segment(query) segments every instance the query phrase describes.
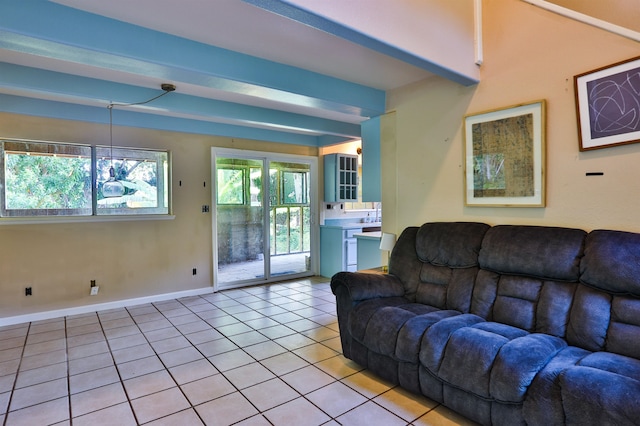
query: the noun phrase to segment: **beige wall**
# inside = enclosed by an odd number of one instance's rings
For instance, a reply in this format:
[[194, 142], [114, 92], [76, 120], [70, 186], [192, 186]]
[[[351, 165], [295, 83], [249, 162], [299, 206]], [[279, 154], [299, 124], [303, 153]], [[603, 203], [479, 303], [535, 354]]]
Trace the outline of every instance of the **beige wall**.
[[[0, 318], [37, 312], [208, 287], [212, 285], [212, 257], [211, 214], [202, 214], [201, 208], [203, 204], [211, 205], [210, 150], [212, 146], [317, 156], [318, 149], [298, 146], [130, 128], [114, 128], [115, 144], [130, 146], [171, 150], [173, 159], [173, 220], [68, 224], [14, 225], [0, 226]], [[7, 137], [98, 144], [108, 143], [108, 127], [102, 125], [0, 113], [0, 137]], [[90, 282], [93, 278], [101, 288], [98, 296], [89, 296]], [[33, 287], [33, 296], [25, 297], [23, 289], [28, 286]], [[192, 275], [192, 268], [197, 268], [197, 276]]]
[[[384, 209], [396, 198], [396, 233], [408, 226], [441, 220], [481, 221], [491, 224], [537, 224], [580, 227], [584, 229], [605, 228], [640, 231], [640, 144], [623, 146], [579, 153], [573, 84], [574, 75], [637, 56], [640, 48], [638, 43], [557, 15], [517, 0], [484, 0], [484, 44], [485, 60], [481, 70], [482, 82], [475, 87], [465, 88], [436, 77], [391, 92], [388, 97], [388, 109], [396, 111], [396, 162], [383, 162], [383, 176], [395, 172], [397, 192], [393, 197], [386, 190], [383, 194]], [[498, 208], [464, 207], [462, 119], [464, 115], [539, 100], [547, 100], [547, 208]], [[604, 172], [602, 177], [586, 177], [585, 172]]]
[[[492, 224], [515, 223], [622, 229], [640, 232], [640, 144], [579, 153], [573, 89], [573, 75], [638, 55], [638, 43], [548, 12], [517, 0], [484, 0], [484, 60], [480, 85], [466, 88], [436, 77], [388, 93], [388, 110], [394, 111], [395, 149], [383, 145], [383, 196], [385, 232], [400, 232], [404, 227], [436, 220], [477, 220]], [[201, 214], [201, 205], [210, 203], [210, 147], [216, 146], [317, 156], [319, 149], [208, 136], [116, 127], [114, 138], [124, 145], [172, 150], [173, 156], [173, 196], [175, 220], [166, 221], [0, 226], [0, 319], [2, 317], [207, 287], [212, 281], [211, 214]], [[464, 115], [541, 99], [547, 100], [547, 208], [464, 208], [463, 187], [462, 119]], [[105, 144], [109, 130], [103, 125], [0, 113], [0, 137], [7, 137]], [[87, 296], [92, 278], [101, 286], [99, 296]], [[604, 171], [603, 177], [584, 177], [587, 171]], [[24, 297], [25, 286], [32, 286], [35, 295]], [[195, 277], [190, 274], [193, 267], [199, 271]]]

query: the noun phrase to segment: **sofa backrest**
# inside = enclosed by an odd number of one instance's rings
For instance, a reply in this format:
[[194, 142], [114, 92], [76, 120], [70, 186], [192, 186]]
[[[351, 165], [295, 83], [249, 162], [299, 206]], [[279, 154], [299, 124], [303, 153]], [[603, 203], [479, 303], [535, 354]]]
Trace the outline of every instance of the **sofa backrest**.
[[587, 236], [585, 244], [585, 254], [580, 265], [580, 285], [577, 291], [569, 320], [567, 339], [568, 343], [593, 351], [608, 351], [640, 359], [640, 234], [607, 230], [594, 230]]
[[511, 325], [532, 332], [538, 332], [562, 337], [566, 336], [568, 323], [580, 274], [580, 261], [583, 255], [586, 232], [578, 229], [551, 227], [502, 225], [490, 228], [485, 235], [479, 255], [479, 270], [474, 289], [471, 312], [488, 320]]
[[453, 222], [449, 223], [435, 222], [405, 229], [399, 238], [391, 254], [389, 273], [398, 276], [405, 286], [406, 296], [413, 301], [430, 305], [442, 309], [453, 309], [469, 313], [474, 282], [478, 269], [478, 254], [485, 232], [491, 227], [487, 224], [467, 222]]
[[456, 222], [444, 223], [439, 222], [405, 229], [392, 251], [389, 272], [404, 282], [406, 298], [440, 308], [473, 313], [487, 320], [503, 323], [532, 332], [543, 333], [565, 338], [569, 344], [592, 351], [607, 351], [640, 359], [640, 233], [605, 230], [596, 230], [589, 233], [579, 229], [555, 227], [504, 225], [491, 227], [481, 223]]

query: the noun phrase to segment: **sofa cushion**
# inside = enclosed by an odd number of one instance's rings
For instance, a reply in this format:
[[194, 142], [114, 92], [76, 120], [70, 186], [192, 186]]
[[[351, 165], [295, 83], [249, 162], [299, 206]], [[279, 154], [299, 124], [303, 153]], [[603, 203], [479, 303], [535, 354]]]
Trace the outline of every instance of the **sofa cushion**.
[[422, 303], [437, 307], [441, 309], [451, 309], [466, 313], [470, 310], [475, 278], [479, 269], [475, 267], [460, 269], [452, 269], [448, 267], [440, 266], [435, 266], [428, 263], [424, 263], [420, 273], [420, 283], [417, 287], [415, 298], [417, 303]]
[[640, 300], [630, 297], [614, 296], [611, 305], [611, 319], [607, 335], [606, 346], [607, 351], [640, 359]]
[[478, 253], [485, 233], [490, 228], [488, 224], [478, 223], [457, 222], [453, 223], [429, 223], [422, 225], [418, 231], [416, 239], [416, 252], [420, 260], [435, 265], [453, 268], [465, 268], [477, 266]]
[[577, 283], [545, 281], [540, 293], [537, 305], [536, 314], [536, 321], [535, 332], [544, 333], [558, 337], [566, 337], [567, 326], [574, 297], [575, 292], [578, 285]]
[[381, 354], [391, 357], [395, 357], [398, 335], [405, 323], [415, 317], [440, 310], [437, 308], [422, 304], [413, 303], [396, 306], [390, 306], [382, 307], [375, 312], [370, 318], [367, 323], [365, 334], [362, 342], [366, 347], [375, 352]]
[[409, 303], [404, 297], [388, 297], [386, 298], [371, 299], [359, 303], [352, 309], [347, 318], [348, 329], [354, 339], [359, 342], [363, 342], [365, 338], [367, 327], [370, 320], [376, 313], [380, 309], [387, 307], [403, 305]]
[[570, 345], [577, 346], [594, 352], [604, 350], [611, 313], [611, 295], [582, 285], [579, 285], [574, 296], [574, 301], [571, 311], [568, 325], [567, 326], [567, 340]]
[[449, 384], [486, 399], [490, 398], [490, 385], [491, 370], [498, 353], [510, 340], [500, 334], [470, 326], [462, 328], [453, 333], [447, 343], [440, 368], [437, 372], [437, 377]]
[[510, 403], [520, 403], [524, 401], [527, 390], [536, 376], [556, 354], [567, 346], [565, 341], [557, 337], [541, 334], [530, 334], [518, 328], [494, 322], [485, 322], [462, 328], [451, 334], [437, 376], [448, 384], [475, 394], [481, 398]]
[[577, 364], [578, 366], [595, 368], [612, 373], [633, 378], [640, 381], [640, 360], [628, 357], [622, 355], [604, 352], [597, 352], [588, 355], [580, 360]]
[[558, 281], [577, 281], [579, 277], [579, 267], [583, 249], [586, 232], [578, 229], [553, 227], [501, 225], [491, 228], [486, 232], [479, 255], [479, 264], [481, 268], [503, 274], [524, 275]]
[[630, 425], [637, 425], [640, 418], [640, 404], [638, 404], [638, 395], [640, 395], [640, 361], [630, 358], [614, 354], [602, 353], [596, 353], [586, 357], [576, 366], [567, 369], [560, 374], [559, 381], [561, 389], [561, 396], [566, 417], [573, 424]]
[[481, 269], [477, 276], [473, 294], [470, 312], [487, 320], [508, 324], [528, 331], [548, 334], [558, 337], [565, 337], [567, 325], [575, 291], [578, 283], [552, 281], [528, 277], [512, 275], [504, 275]]
[[604, 230], [594, 230], [586, 238], [584, 258], [581, 264], [581, 273], [580, 280], [590, 286], [614, 293], [629, 294], [640, 298], [640, 234], [627, 232]]
[[[581, 281], [575, 293], [567, 328], [567, 339], [570, 344], [593, 351], [606, 351], [640, 359], [640, 341], [637, 337], [640, 333], [640, 300], [634, 296], [622, 295], [634, 292], [634, 283], [640, 283], [640, 276], [633, 276], [634, 272], [640, 274], [640, 248], [635, 245], [640, 242], [640, 234], [632, 234], [615, 231], [593, 231], [587, 238], [585, 253], [581, 267], [582, 272]], [[630, 291], [623, 291], [624, 287]]]
[[389, 274], [397, 277], [402, 284], [404, 289], [404, 296], [411, 301], [415, 301], [415, 294], [420, 282], [420, 271], [423, 265], [416, 253], [416, 237], [419, 227], [407, 227], [402, 232], [398, 238], [389, 258]]
[[422, 315], [417, 315], [410, 319], [403, 325], [398, 334], [395, 356], [400, 361], [415, 363], [419, 363], [419, 356], [421, 341], [426, 331], [434, 324], [445, 318], [460, 315], [460, 312], [452, 310], [439, 310]]
[[481, 317], [470, 314], [462, 314], [440, 320], [429, 328], [424, 334], [421, 343], [419, 358], [421, 364], [433, 375], [437, 377], [450, 336], [456, 331], [464, 327], [470, 326], [485, 321]]
[[511, 276], [507, 275], [501, 277], [497, 291], [497, 296], [493, 308], [493, 321], [511, 325], [529, 331], [533, 331], [536, 324], [536, 307], [543, 284], [539, 279], [517, 276]]
[[536, 376], [558, 352], [567, 347], [566, 342], [560, 338], [544, 334], [536, 333], [514, 339], [504, 345], [499, 353], [491, 370], [490, 391], [492, 398], [504, 402], [520, 402], [524, 400], [529, 387]]
[[527, 393], [527, 397], [523, 404], [523, 414], [529, 424], [536, 425], [556, 425], [565, 423], [565, 414], [562, 402], [561, 394], [561, 390], [558, 378], [561, 373], [568, 368], [574, 366], [583, 358], [591, 354], [591, 352], [572, 346], [568, 346], [553, 357], [536, 376], [531, 384]]

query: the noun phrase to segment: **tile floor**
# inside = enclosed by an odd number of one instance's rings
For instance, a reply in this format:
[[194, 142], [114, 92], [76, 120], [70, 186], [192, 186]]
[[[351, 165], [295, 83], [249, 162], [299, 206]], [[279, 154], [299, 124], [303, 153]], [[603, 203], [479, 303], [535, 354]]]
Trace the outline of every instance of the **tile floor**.
[[313, 278], [161, 302], [0, 328], [0, 422], [5, 426], [24, 425], [227, 425], [455, 425], [472, 423], [432, 401], [406, 392], [379, 379], [341, 355], [334, 299], [326, 279]]

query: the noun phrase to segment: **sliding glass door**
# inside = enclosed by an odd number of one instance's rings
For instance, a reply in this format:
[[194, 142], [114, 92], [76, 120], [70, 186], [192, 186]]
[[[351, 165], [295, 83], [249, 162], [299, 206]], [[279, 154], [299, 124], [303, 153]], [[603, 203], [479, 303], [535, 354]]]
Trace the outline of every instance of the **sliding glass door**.
[[314, 220], [317, 169], [317, 160], [313, 157], [293, 156], [220, 149], [212, 149], [213, 190], [214, 268], [214, 290], [222, 289], [314, 274], [314, 260], [317, 225]]

